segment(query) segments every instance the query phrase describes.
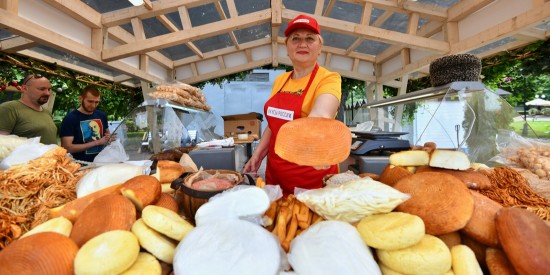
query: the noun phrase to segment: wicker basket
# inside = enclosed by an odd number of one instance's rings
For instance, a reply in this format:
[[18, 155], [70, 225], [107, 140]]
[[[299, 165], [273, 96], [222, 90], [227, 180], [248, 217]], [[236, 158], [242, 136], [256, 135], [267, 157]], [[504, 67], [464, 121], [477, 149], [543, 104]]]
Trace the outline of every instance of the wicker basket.
[[481, 72], [481, 60], [473, 54], [457, 54], [442, 57], [435, 60], [430, 64], [429, 70], [431, 83], [433, 87], [444, 85], [456, 81], [479, 81]]

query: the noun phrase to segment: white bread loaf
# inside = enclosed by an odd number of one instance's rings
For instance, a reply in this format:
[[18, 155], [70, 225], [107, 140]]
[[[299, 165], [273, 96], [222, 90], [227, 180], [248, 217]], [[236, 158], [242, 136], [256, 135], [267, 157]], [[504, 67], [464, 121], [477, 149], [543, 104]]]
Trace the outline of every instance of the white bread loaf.
[[470, 161], [468, 157], [464, 152], [451, 150], [434, 150], [431, 155], [429, 162], [429, 166], [434, 167], [450, 169], [455, 170], [465, 170], [469, 169], [471, 165]]
[[430, 157], [429, 153], [423, 150], [408, 150], [406, 151], [402, 151], [395, 153], [391, 154], [389, 158], [389, 164], [396, 166], [419, 166], [426, 165], [430, 162]]

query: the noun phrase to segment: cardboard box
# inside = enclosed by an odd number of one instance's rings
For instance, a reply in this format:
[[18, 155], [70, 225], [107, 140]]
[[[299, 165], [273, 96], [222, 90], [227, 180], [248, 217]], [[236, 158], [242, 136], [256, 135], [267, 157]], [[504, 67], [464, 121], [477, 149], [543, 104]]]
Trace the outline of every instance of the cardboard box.
[[261, 136], [261, 123], [263, 119], [263, 115], [258, 113], [250, 113], [246, 114], [238, 114], [234, 115], [222, 116], [224, 120], [224, 137], [232, 137], [237, 140], [237, 134], [249, 134], [249, 139], [251, 139], [250, 135], [256, 135], [259, 139]]

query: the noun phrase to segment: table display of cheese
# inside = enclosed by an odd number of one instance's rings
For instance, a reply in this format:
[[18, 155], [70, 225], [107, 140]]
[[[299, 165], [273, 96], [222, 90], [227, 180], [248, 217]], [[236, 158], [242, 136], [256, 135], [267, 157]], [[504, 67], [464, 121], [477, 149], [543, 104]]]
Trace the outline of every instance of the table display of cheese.
[[[252, 185], [205, 185], [228, 190], [213, 197], [196, 211], [193, 224], [181, 214], [174, 192], [168, 185], [187, 171], [192, 171], [198, 181], [205, 180], [186, 158], [180, 163], [169, 160], [159, 160], [155, 175], [145, 175], [141, 170], [120, 164], [79, 171], [60, 146], [38, 158], [0, 172], [0, 265], [4, 273], [69, 274], [179, 274], [512, 274], [545, 274], [550, 264], [550, 200], [533, 189], [527, 179], [517, 170], [507, 166], [492, 168], [470, 162], [467, 156], [458, 151], [437, 150], [434, 144], [426, 144], [423, 148], [391, 154], [390, 163], [380, 175], [358, 175], [348, 172], [325, 177], [325, 187], [314, 190], [303, 190], [285, 198], [273, 197], [274, 186], [266, 185], [260, 177]], [[93, 174], [101, 180], [82, 187], [82, 179]]]

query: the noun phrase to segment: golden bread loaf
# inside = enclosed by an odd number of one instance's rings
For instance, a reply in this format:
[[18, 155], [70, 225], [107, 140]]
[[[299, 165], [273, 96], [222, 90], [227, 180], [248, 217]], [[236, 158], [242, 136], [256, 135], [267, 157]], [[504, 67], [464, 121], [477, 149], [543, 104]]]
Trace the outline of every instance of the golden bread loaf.
[[82, 197], [73, 200], [65, 204], [55, 208], [50, 209], [50, 218], [54, 218], [62, 216], [68, 219], [73, 223], [74, 223], [85, 208], [95, 200], [103, 196], [110, 194], [116, 194], [120, 193], [120, 189], [123, 184], [116, 184], [97, 191]]
[[485, 254], [488, 247], [488, 246], [485, 245], [473, 239], [461, 232], [461, 234], [462, 244], [465, 245], [471, 249], [474, 253], [479, 264], [483, 267], [485, 267], [485, 260], [484, 260], [486, 256]]
[[515, 270], [520, 274], [531, 274], [529, 275], [547, 274], [550, 266], [550, 227], [541, 219], [535, 214], [521, 208], [505, 207], [497, 211], [496, 220], [496, 226], [498, 237], [503, 249]]
[[107, 231], [116, 230], [129, 230], [136, 219], [136, 210], [134, 205], [131, 201], [119, 194], [112, 194], [101, 197], [90, 204], [82, 213], [75, 223], [71, 232], [70, 238], [74, 240], [76, 244], [80, 247], [92, 238]]
[[430, 162], [430, 157], [429, 153], [423, 150], [405, 150], [407, 151], [402, 151], [394, 153], [389, 156], [389, 164], [396, 166], [419, 166], [426, 165]]
[[454, 170], [465, 170], [469, 169], [471, 164], [469, 159], [467, 155], [463, 152], [454, 150], [444, 150], [436, 149], [431, 153], [430, 157], [429, 166]]
[[161, 186], [159, 181], [155, 177], [148, 175], [139, 175], [128, 180], [124, 182], [120, 190], [121, 194], [125, 197], [129, 199], [135, 206], [138, 211], [140, 211], [145, 207], [156, 202], [161, 194]]
[[158, 200], [156, 201], [154, 205], [166, 208], [167, 209], [174, 211], [175, 213], [179, 213], [179, 207], [177, 202], [174, 196], [170, 194], [166, 193], [161, 193]]
[[470, 248], [464, 245], [457, 245], [451, 248], [452, 262], [452, 269], [455, 275], [484, 275], [474, 253]]
[[379, 181], [390, 186], [392, 186], [396, 183], [401, 179], [408, 176], [414, 174], [402, 166], [397, 166], [389, 164], [387, 165], [386, 165], [384, 169], [380, 175], [378, 181]]
[[454, 176], [461, 180], [469, 189], [479, 190], [491, 188], [492, 185], [490, 179], [482, 172], [470, 169], [464, 171], [441, 168], [426, 166], [422, 166], [417, 168], [416, 173], [427, 172], [441, 172], [449, 174]]
[[175, 255], [176, 244], [173, 240], [167, 237], [146, 225], [143, 219], [139, 219], [132, 226], [131, 230], [139, 240], [139, 244], [147, 251], [153, 255], [158, 259], [164, 262], [169, 264], [173, 263], [174, 253]]
[[280, 129], [278, 133], [275, 145], [275, 153], [285, 160], [301, 165], [322, 167], [340, 163], [344, 161], [349, 155], [352, 141], [351, 132], [347, 126], [338, 120], [318, 117], [305, 117], [286, 122]]
[[110, 274], [118, 274], [130, 268], [137, 259], [140, 249], [138, 241], [135, 235], [128, 231], [124, 230], [113, 230], [98, 235], [92, 238], [81, 247], [76, 256], [74, 261], [75, 275]]
[[155, 174], [160, 183], [169, 183], [173, 181], [183, 174], [185, 171], [184, 167], [179, 163], [175, 161], [169, 160], [158, 160], [156, 168], [157, 169], [156, 174]]
[[175, 240], [180, 241], [194, 228], [191, 224], [179, 215], [178, 213], [163, 207], [151, 205], [144, 208], [142, 212], [142, 219], [145, 224], [156, 231], [165, 235]]
[[487, 268], [491, 274], [508, 275], [517, 275], [517, 273], [508, 259], [505, 253], [500, 249], [488, 247], [486, 251], [486, 257], [485, 259]]
[[462, 230], [462, 232], [471, 238], [481, 243], [491, 247], [499, 247], [499, 242], [496, 230], [495, 220], [496, 214], [502, 207], [499, 203], [475, 191], [471, 190], [471, 193], [474, 199], [474, 211], [470, 220]]
[[124, 271], [119, 275], [162, 275], [162, 269], [161, 265], [157, 259], [152, 255], [146, 252], [140, 252], [136, 260], [131, 267]]
[[411, 246], [419, 242], [424, 237], [425, 233], [424, 223], [420, 217], [406, 213], [400, 212], [391, 212], [387, 213], [371, 215], [364, 218], [357, 224], [357, 229], [362, 239], [369, 246], [378, 249], [388, 250], [401, 249]]
[[442, 274], [451, 269], [452, 259], [450, 251], [446, 245], [441, 240], [436, 237], [426, 234], [417, 244], [403, 249], [391, 250], [376, 250], [376, 253], [380, 262], [389, 268], [395, 271], [407, 274]]
[[419, 173], [403, 178], [392, 187], [404, 193], [410, 194], [411, 198], [397, 206], [396, 211], [409, 213], [421, 217], [424, 222], [427, 234], [436, 235], [440, 235], [459, 230], [463, 228], [471, 218], [473, 212], [474, 204], [473, 198], [466, 186], [459, 180], [455, 177], [444, 173], [434, 172], [427, 172], [423, 173]]
[[53, 232], [42, 232], [14, 241], [8, 246], [0, 251], [0, 273], [16, 275], [23, 274], [49, 274], [70, 275], [74, 274], [74, 260], [78, 250], [78, 246], [69, 238], [61, 234]]

